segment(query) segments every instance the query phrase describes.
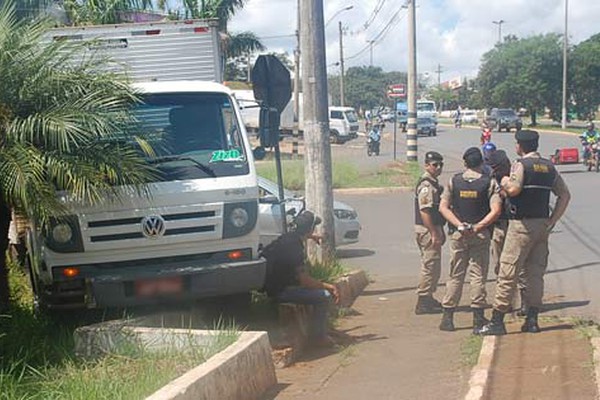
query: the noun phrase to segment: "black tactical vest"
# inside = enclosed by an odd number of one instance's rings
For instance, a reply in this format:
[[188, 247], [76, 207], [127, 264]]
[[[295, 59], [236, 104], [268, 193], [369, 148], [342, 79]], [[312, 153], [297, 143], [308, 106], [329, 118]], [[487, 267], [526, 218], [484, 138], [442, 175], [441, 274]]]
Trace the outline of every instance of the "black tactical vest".
[[518, 161], [524, 166], [524, 175], [523, 188], [519, 195], [509, 199], [509, 218], [513, 219], [544, 218], [548, 218], [550, 214], [549, 205], [551, 191], [556, 179], [557, 173], [554, 166], [549, 160], [542, 158], [535, 158], [523, 158]]
[[489, 190], [491, 179], [488, 175], [482, 175], [479, 179], [468, 180], [462, 177], [462, 172], [453, 176], [452, 181], [452, 201], [453, 211], [460, 221], [473, 224], [478, 222], [484, 218], [490, 211], [489, 202]]
[[421, 217], [420, 210], [418, 202], [418, 191], [419, 187], [423, 181], [427, 181], [434, 187], [435, 191], [433, 199], [433, 206], [430, 210], [430, 214], [432, 218], [434, 225], [438, 226], [442, 226], [445, 224], [445, 220], [439, 211], [439, 207], [441, 199], [441, 195], [443, 188], [438, 182], [432, 179], [426, 177], [422, 177], [418, 182], [416, 186], [415, 197], [414, 201], [415, 215], [415, 225], [424, 225]]

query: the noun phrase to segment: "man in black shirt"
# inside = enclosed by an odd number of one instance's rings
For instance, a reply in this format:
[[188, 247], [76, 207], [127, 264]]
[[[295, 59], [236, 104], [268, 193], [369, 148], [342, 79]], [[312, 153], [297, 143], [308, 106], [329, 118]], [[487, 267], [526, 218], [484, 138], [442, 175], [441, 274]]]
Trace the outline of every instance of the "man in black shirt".
[[332, 300], [337, 303], [339, 298], [337, 289], [334, 285], [316, 280], [310, 276], [305, 261], [305, 241], [310, 238], [318, 242], [320, 238], [313, 234], [314, 227], [322, 221], [310, 211], [304, 211], [296, 219], [296, 229], [281, 236], [265, 248], [261, 254], [267, 259], [267, 272], [265, 288], [268, 295], [280, 302], [307, 304], [314, 306], [311, 328], [311, 341], [318, 346], [332, 345], [332, 341], [327, 335], [327, 320], [329, 306]]

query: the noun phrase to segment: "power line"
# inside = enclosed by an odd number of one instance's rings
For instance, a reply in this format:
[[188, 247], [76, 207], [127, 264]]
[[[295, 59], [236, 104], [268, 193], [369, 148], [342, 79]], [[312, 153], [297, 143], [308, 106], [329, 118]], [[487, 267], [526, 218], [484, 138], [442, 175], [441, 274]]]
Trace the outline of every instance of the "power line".
[[373, 11], [365, 23], [363, 24], [364, 30], [368, 29], [371, 24], [372, 24], [379, 13], [385, 4], [386, 0], [379, 0], [375, 7]]
[[356, 58], [363, 54], [367, 51], [373, 46], [377, 45], [384, 39], [386, 34], [401, 21], [404, 16], [402, 18], [398, 18], [399, 14], [406, 7], [403, 5], [394, 13], [386, 25], [382, 29], [373, 39], [368, 41], [368, 44], [359, 51], [353, 55], [345, 59], [348, 60]]

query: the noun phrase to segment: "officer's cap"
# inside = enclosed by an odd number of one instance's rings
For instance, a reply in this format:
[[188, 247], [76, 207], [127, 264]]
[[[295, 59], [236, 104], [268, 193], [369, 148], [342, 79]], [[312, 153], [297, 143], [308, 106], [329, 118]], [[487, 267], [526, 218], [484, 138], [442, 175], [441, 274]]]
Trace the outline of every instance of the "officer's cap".
[[428, 151], [425, 155], [425, 163], [438, 162], [442, 162], [443, 160], [443, 156], [439, 153], [435, 151]]
[[492, 167], [496, 167], [501, 165], [505, 163], [509, 163], [510, 165], [510, 161], [507, 155], [504, 150], [498, 150], [490, 154], [487, 160], [488, 164]]
[[467, 149], [463, 155], [463, 159], [469, 168], [473, 167], [477, 167], [483, 163], [483, 156], [479, 148], [477, 147], [471, 147]]
[[311, 211], [305, 210], [297, 216], [296, 221], [296, 232], [301, 235], [304, 235], [312, 232], [315, 226], [321, 223], [322, 219], [314, 215]]
[[520, 130], [515, 134], [515, 138], [517, 142], [529, 142], [536, 141], [539, 139], [539, 135], [537, 131], [529, 130]]

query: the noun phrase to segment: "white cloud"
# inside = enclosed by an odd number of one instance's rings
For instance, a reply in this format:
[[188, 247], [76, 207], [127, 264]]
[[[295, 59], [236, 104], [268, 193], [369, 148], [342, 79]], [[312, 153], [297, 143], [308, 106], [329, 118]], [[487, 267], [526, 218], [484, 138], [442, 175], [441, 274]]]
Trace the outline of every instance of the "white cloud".
[[[513, 34], [519, 37], [552, 32], [562, 33], [564, 29], [564, 0], [417, 0], [417, 30], [418, 70], [422, 73], [428, 72], [430, 77], [437, 80], [436, 70], [439, 64], [442, 69], [441, 80], [447, 80], [457, 76], [474, 76], [477, 72], [482, 55], [493, 47], [498, 37], [498, 25], [491, 23], [495, 20], [504, 20], [502, 27], [502, 36]], [[370, 54], [368, 41], [376, 37], [405, 0], [386, 0], [383, 7], [367, 30], [363, 29], [365, 22], [369, 19], [380, 0], [324, 0], [324, 16], [325, 22], [338, 11], [349, 5], [354, 5], [353, 9], [339, 13], [326, 28], [327, 64], [331, 65], [339, 60], [338, 20], [349, 29], [344, 38], [344, 56], [347, 67], [370, 64]], [[264, 38], [264, 43], [269, 47], [269, 51], [293, 51], [296, 42], [294, 36], [275, 38], [271, 36], [293, 35], [296, 28], [296, 0], [249, 0], [245, 8], [232, 19], [230, 26], [231, 31], [249, 30]], [[408, 62], [407, 11], [401, 10], [398, 21], [392, 23], [392, 29], [373, 46], [373, 64], [388, 70], [406, 70]], [[599, 32], [598, 23], [600, 19], [600, 1], [582, 0], [569, 0], [569, 40], [575, 44]], [[330, 66], [330, 72], [337, 72], [337, 67]]]

